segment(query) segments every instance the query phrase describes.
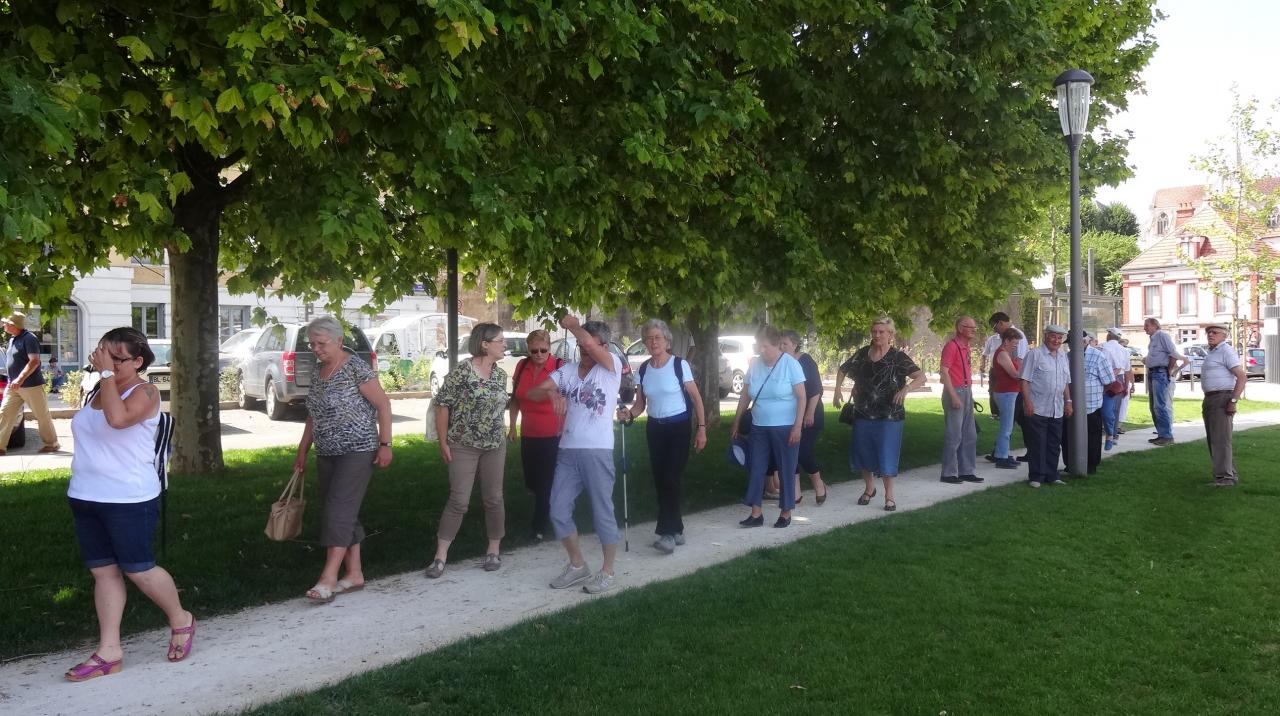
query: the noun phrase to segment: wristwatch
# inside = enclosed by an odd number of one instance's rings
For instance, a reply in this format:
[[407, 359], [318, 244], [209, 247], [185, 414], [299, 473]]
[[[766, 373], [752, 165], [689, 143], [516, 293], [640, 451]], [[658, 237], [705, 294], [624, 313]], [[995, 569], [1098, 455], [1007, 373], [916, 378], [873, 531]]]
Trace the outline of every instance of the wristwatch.
[[1238, 403], [1238, 399], [1233, 397], [1233, 398], [1230, 399], [1230, 403], [1234, 404]]
[[114, 376], [114, 370], [107, 369], [100, 371], [100, 379], [110, 378]]

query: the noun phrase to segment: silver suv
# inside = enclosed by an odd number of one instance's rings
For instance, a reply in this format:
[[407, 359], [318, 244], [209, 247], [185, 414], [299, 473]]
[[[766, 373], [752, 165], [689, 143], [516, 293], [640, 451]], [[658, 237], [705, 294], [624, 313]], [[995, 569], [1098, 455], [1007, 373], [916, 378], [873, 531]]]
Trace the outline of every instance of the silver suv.
[[[238, 401], [243, 409], [255, 408], [259, 400], [265, 400], [268, 417], [275, 421], [284, 418], [290, 405], [300, 404], [305, 401], [317, 361], [307, 339], [304, 324], [276, 324], [265, 328], [248, 356], [240, 365]], [[344, 337], [343, 348], [377, 369], [376, 358], [365, 335], [359, 328], [351, 327]]]

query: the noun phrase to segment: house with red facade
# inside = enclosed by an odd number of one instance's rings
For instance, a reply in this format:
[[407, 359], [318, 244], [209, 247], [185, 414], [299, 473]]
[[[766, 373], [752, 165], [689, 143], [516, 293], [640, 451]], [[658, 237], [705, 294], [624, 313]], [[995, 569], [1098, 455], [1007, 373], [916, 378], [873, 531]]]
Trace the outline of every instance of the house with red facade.
[[[1154, 316], [1176, 341], [1205, 340], [1204, 325], [1237, 320], [1246, 336], [1262, 327], [1261, 306], [1275, 304], [1280, 270], [1248, 273], [1235, 281], [1227, 267], [1240, 250], [1280, 257], [1280, 208], [1270, 212], [1263, 225], [1248, 225], [1244, 234], [1254, 239], [1243, 243], [1232, 239], [1237, 235], [1236, 218], [1223, 216], [1211, 203], [1208, 186], [1200, 185], [1161, 189], [1155, 193], [1149, 218], [1140, 235], [1141, 253], [1123, 267], [1122, 327], [1133, 346], [1144, 346], [1148, 340], [1142, 330], [1144, 319]], [[1260, 180], [1258, 188], [1268, 196], [1280, 191], [1280, 178]]]

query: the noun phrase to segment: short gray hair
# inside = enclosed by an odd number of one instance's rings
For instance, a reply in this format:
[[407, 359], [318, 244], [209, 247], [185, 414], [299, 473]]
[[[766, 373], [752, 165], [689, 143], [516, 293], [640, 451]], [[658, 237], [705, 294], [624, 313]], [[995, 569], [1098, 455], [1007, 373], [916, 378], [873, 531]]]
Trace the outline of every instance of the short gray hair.
[[489, 322], [479, 323], [474, 325], [468, 338], [468, 350], [473, 357], [478, 357], [484, 355], [484, 343], [493, 341], [494, 339], [501, 338], [503, 332], [501, 327], [494, 323]]
[[308, 335], [314, 333], [322, 333], [326, 334], [333, 340], [340, 343], [344, 340], [345, 332], [341, 323], [333, 315], [324, 315], [314, 319], [307, 324], [305, 330]]
[[612, 333], [611, 329], [608, 324], [602, 321], [588, 321], [581, 325], [583, 330], [600, 341], [607, 344], [611, 341]]
[[643, 340], [651, 330], [659, 330], [666, 340], [669, 346], [673, 341], [673, 336], [667, 323], [661, 319], [653, 318], [645, 322], [641, 329], [641, 339]]
[[873, 320], [871, 325], [873, 328], [878, 325], [883, 325], [888, 327], [891, 332], [896, 332], [895, 324], [892, 318], [886, 315], [882, 315]]
[[781, 330], [781, 334], [783, 338], [791, 341], [796, 347], [798, 350], [803, 344], [803, 340], [797, 331], [790, 329]]

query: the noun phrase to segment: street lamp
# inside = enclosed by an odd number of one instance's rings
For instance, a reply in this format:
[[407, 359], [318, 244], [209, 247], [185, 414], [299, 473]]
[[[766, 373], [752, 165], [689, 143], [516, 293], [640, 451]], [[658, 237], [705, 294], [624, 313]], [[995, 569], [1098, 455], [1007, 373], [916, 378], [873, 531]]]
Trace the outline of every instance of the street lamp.
[[1072, 474], [1085, 475], [1087, 470], [1087, 416], [1085, 410], [1085, 393], [1082, 286], [1079, 190], [1079, 150], [1087, 126], [1092, 76], [1083, 70], [1066, 70], [1055, 79], [1061, 127], [1068, 146], [1070, 161], [1071, 254], [1070, 259], [1070, 364], [1073, 413], [1070, 418], [1072, 465]]

